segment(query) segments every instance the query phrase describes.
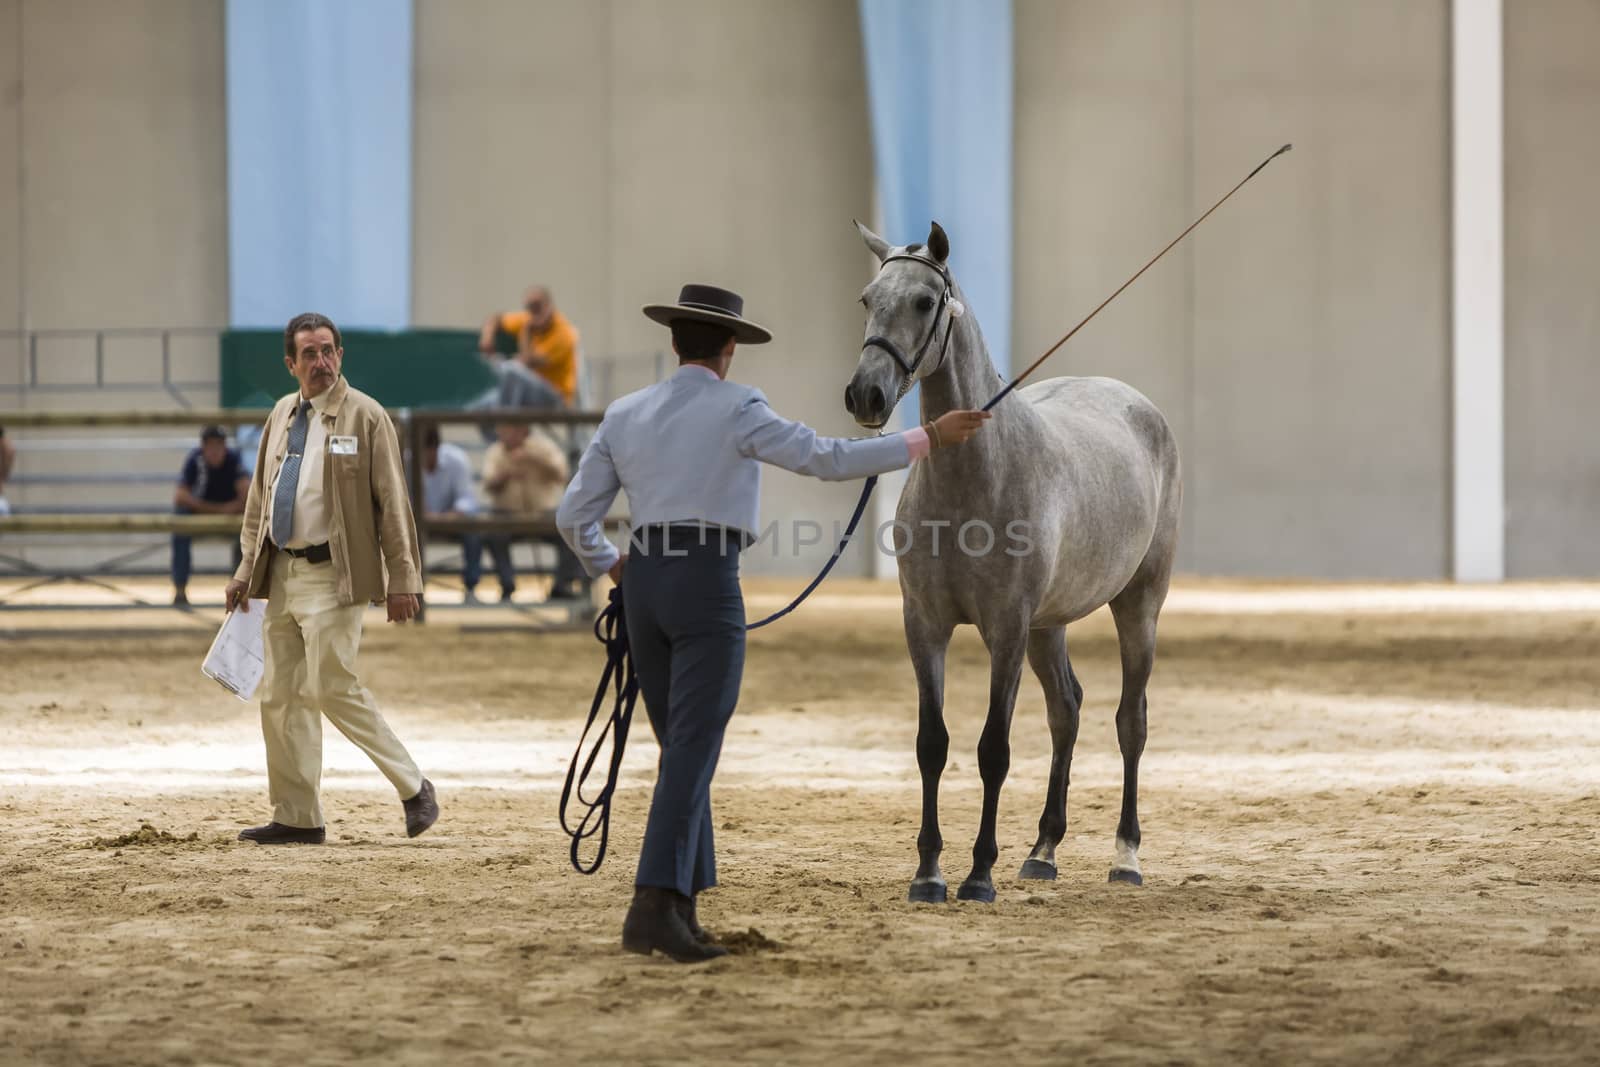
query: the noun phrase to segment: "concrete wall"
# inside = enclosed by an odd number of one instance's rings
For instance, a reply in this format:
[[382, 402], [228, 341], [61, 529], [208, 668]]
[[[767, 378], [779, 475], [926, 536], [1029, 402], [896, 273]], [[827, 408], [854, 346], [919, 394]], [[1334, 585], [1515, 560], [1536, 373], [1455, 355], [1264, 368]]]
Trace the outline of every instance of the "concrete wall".
[[[796, 3], [700, 0], [663, 4], [648, 0], [417, 0], [414, 321], [426, 325], [475, 325], [494, 308], [514, 306], [527, 283], [547, 282], [595, 355], [667, 350], [667, 333], [638, 314], [645, 302], [672, 299], [687, 280], [721, 284], [744, 293], [748, 314], [775, 330], [774, 344], [740, 352], [733, 374], [764, 389], [779, 410], [833, 433], [855, 433], [840, 401], [862, 341], [856, 294], [870, 276], [869, 260], [849, 220], [871, 214], [871, 156], [857, 9], [854, 0]], [[765, 481], [764, 519], [845, 518], [857, 488], [826, 485], [774, 471]], [[819, 547], [791, 559], [786, 536], [781, 559], [759, 551], [745, 560], [751, 572], [803, 574], [827, 554]], [[629, 385], [649, 380], [648, 361]]]
[[1188, 495], [1181, 568], [1208, 573], [1345, 577], [1440, 577], [1447, 572], [1448, 319], [1447, 6], [1443, 0], [1165, 2], [1130, 5], [1110, 0], [1018, 0], [1017, 344], [1019, 365], [1054, 339], [1282, 142], [1297, 145], [1063, 350], [1055, 372], [1120, 376], [1147, 391], [1171, 419], [1186, 457]]
[[[221, 5], [204, 0], [166, 0], [137, 4], [107, 4], [89, 0], [0, 0], [0, 330], [225, 326], [227, 298], [222, 28]], [[92, 341], [42, 342], [39, 354], [41, 383], [94, 382]], [[108, 349], [107, 381], [160, 377], [158, 342]], [[182, 344], [176, 353], [181, 377], [215, 376], [215, 356]], [[0, 340], [0, 386], [18, 383], [22, 353], [14, 341]], [[156, 397], [122, 397], [125, 404]]]
[[[155, 0], [126, 4], [87, 0], [0, 0], [0, 335], [7, 331], [225, 325], [227, 305], [222, 5], [211, 0]], [[191, 432], [121, 433], [113, 440], [75, 431], [12, 433], [19, 447], [19, 477], [98, 474], [104, 484], [48, 487], [12, 484], [6, 494], [18, 507], [168, 506], [183, 448], [196, 438]], [[30, 407], [173, 407], [177, 399], [160, 388], [101, 393], [17, 393], [25, 353], [16, 339], [0, 336], [0, 411], [23, 401]], [[82, 384], [95, 382], [93, 338], [53, 339], [39, 342], [39, 380], [45, 384]], [[112, 339], [106, 345], [106, 382], [160, 381], [160, 339]], [[216, 343], [203, 337], [180, 340], [171, 349], [176, 378], [215, 381]], [[27, 548], [13, 538], [8, 549], [37, 561], [87, 558], [71, 548]], [[215, 387], [190, 392], [190, 403], [212, 407], [217, 398]]]
[[1506, 387], [1507, 572], [1509, 577], [1596, 577], [1600, 569], [1600, 435], [1596, 432], [1593, 412], [1600, 389], [1600, 211], [1596, 177], [1600, 172], [1600, 2], [1593, 0], [1515, 0], [1505, 5]]
[[[0, 388], [17, 385], [20, 371], [20, 343], [6, 333], [20, 330], [23, 280], [21, 256], [22, 224], [21, 188], [22, 166], [21, 149], [22, 51], [21, 28], [22, 0], [0, 0]], [[15, 393], [0, 391], [0, 406], [12, 403]]]
[[227, 303], [222, 7], [210, 0], [157, 0], [135, 4], [108, 4], [94, 0], [22, 0], [20, 23], [22, 210], [26, 228], [20, 249], [28, 299], [24, 311], [29, 327], [222, 325]]

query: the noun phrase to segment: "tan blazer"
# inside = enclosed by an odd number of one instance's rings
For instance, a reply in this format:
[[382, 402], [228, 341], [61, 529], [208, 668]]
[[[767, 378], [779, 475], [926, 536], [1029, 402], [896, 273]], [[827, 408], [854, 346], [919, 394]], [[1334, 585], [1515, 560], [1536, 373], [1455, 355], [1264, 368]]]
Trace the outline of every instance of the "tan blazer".
[[[330, 390], [323, 414], [329, 436], [355, 436], [356, 454], [325, 453], [323, 494], [327, 505], [331, 560], [338, 577], [338, 595], [343, 604], [379, 601], [392, 594], [421, 594], [419, 544], [405, 479], [397, 433], [384, 408], [370, 396], [353, 389], [342, 375]], [[268, 539], [269, 492], [286, 455], [288, 433], [299, 394], [298, 390], [279, 400], [266, 423], [246, 504], [241, 535], [242, 560], [234, 578], [246, 583], [249, 598], [266, 596], [272, 547]]]

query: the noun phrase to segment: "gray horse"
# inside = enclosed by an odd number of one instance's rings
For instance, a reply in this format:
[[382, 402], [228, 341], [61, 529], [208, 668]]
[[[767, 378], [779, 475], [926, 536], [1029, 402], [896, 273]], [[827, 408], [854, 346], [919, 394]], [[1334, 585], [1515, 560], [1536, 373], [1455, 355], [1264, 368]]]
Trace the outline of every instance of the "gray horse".
[[[990, 702], [977, 753], [985, 795], [971, 872], [957, 893], [960, 900], [993, 901], [998, 800], [1010, 761], [1009, 731], [1025, 656], [1043, 686], [1052, 741], [1052, 762], [1038, 837], [1019, 875], [1025, 879], [1055, 879], [1055, 850], [1065, 833], [1067, 787], [1083, 692], [1068, 659], [1064, 627], [1109, 603], [1120, 640], [1122, 687], [1116, 722], [1125, 775], [1111, 881], [1140, 885], [1137, 769], [1146, 738], [1146, 686], [1153, 666], [1158, 616], [1167, 592], [1177, 541], [1182, 482], [1176, 443], [1162, 414], [1146, 397], [1124, 383], [1107, 378], [1061, 377], [1020, 388], [996, 405], [994, 417], [974, 439], [914, 464], [898, 506], [895, 532], [906, 636], [919, 691], [917, 754], [923, 789], [919, 866], [908, 895], [912, 901], [945, 901], [936, 795], [950, 740], [942, 716], [946, 651], [956, 625], [976, 624], [991, 657]], [[846, 392], [846, 407], [862, 427], [881, 428], [912, 382], [920, 382], [923, 421], [955, 409], [980, 408], [1003, 387], [973, 316], [964, 313], [961, 294], [948, 270], [949, 239], [936, 222], [925, 245], [894, 247], [856, 223], [881, 268], [863, 293], [868, 337]]]

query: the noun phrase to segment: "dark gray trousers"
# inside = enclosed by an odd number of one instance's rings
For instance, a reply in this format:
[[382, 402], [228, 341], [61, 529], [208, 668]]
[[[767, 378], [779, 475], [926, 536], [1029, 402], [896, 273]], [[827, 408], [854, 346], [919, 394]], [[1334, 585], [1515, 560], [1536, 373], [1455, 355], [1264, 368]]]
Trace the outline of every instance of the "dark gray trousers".
[[725, 545], [717, 527], [705, 532], [687, 527], [652, 527], [636, 532], [622, 580], [630, 649], [650, 723], [661, 749], [658, 773], [636, 877], [636, 885], [671, 889], [688, 896], [717, 884], [710, 788], [726, 728], [737, 703], [745, 651], [745, 615], [738, 575], [739, 541], [730, 538]]

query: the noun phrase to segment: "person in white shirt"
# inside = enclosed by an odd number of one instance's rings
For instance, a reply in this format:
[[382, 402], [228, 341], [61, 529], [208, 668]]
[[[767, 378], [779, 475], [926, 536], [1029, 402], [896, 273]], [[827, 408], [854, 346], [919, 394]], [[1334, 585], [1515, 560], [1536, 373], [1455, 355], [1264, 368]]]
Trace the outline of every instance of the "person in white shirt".
[[[557, 525], [592, 577], [607, 573], [622, 586], [629, 645], [651, 726], [661, 747], [658, 775], [622, 941], [623, 949], [647, 955], [658, 950], [680, 963], [711, 959], [726, 952], [698, 926], [695, 895], [717, 884], [709, 790], [726, 728], [738, 699], [745, 647], [745, 621], [737, 558], [758, 530], [760, 467], [764, 463], [829, 480], [856, 479], [905, 467], [939, 445], [961, 444], [978, 431], [988, 413], [954, 410], [925, 427], [868, 439], [827, 438], [775, 413], [760, 390], [726, 381], [736, 344], [766, 344], [772, 334], [743, 316], [743, 299], [736, 293], [706, 285], [685, 285], [676, 304], [646, 305], [646, 316], [670, 328], [680, 367], [672, 378], [618, 400], [608, 408], [557, 510]], [[627, 558], [605, 537], [601, 523], [619, 490], [627, 493], [633, 529]]]
[[[424, 436], [422, 497], [424, 514], [428, 519], [477, 515], [480, 509], [474, 486], [471, 464], [464, 450], [455, 444], [443, 442], [437, 425], [428, 425]], [[482, 537], [475, 533], [463, 533], [453, 539], [459, 542], [462, 552], [462, 580], [465, 603], [476, 602], [475, 590], [482, 573]]]

